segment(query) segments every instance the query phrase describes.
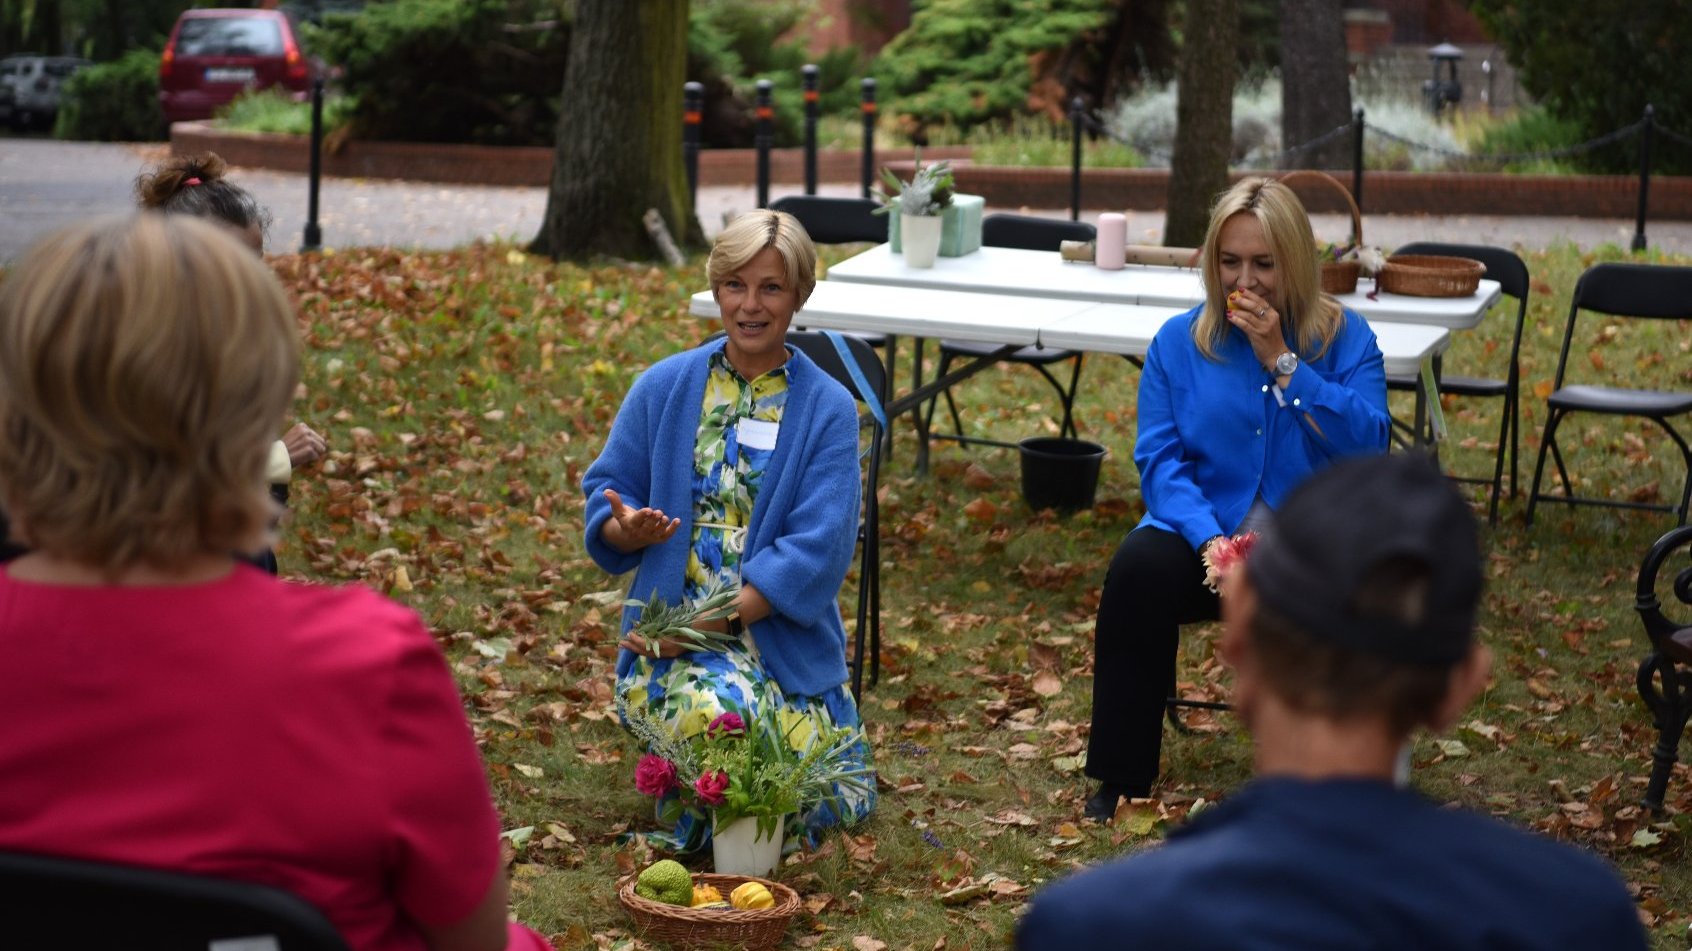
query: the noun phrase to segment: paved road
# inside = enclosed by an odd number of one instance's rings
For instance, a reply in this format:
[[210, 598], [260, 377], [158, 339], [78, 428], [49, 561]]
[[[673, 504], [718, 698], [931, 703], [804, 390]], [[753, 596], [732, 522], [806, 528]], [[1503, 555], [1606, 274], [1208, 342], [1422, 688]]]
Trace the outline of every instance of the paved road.
[[[382, 245], [425, 248], [446, 248], [481, 239], [527, 240], [537, 232], [545, 207], [545, 189], [465, 186], [355, 179], [324, 179], [319, 219], [325, 244], [332, 247]], [[164, 144], [69, 143], [40, 138], [0, 138], [0, 264], [14, 259], [39, 237], [70, 221], [131, 207], [134, 177], [167, 154]], [[1414, 240], [1447, 240], [1538, 248], [1569, 241], [1588, 248], [1609, 242], [1627, 247], [1634, 230], [1631, 220], [1532, 217], [1367, 215], [1366, 230], [1370, 242], [1389, 248]], [[299, 247], [308, 210], [306, 176], [239, 167], [231, 174], [274, 213], [267, 249], [278, 254]], [[755, 207], [752, 188], [705, 188], [697, 199], [705, 233], [716, 234], [726, 217]], [[1652, 222], [1647, 228], [1651, 247], [1692, 255], [1692, 222]], [[1129, 212], [1131, 242], [1158, 244], [1163, 222], [1162, 212]], [[1317, 234], [1338, 239], [1349, 229], [1342, 216], [1316, 216]], [[823, 194], [857, 195], [856, 185], [825, 185]], [[1061, 210], [1021, 209], [1033, 213], [1064, 217]], [[778, 196], [798, 189], [777, 185], [773, 193]], [[1090, 220], [1097, 217], [1097, 209], [1082, 216]]]

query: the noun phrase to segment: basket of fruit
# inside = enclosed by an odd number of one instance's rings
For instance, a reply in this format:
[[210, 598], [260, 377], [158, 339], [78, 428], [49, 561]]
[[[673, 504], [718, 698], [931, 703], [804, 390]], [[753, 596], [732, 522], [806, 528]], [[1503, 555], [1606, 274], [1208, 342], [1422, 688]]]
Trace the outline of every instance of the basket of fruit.
[[680, 948], [736, 947], [759, 951], [776, 948], [800, 905], [799, 895], [787, 885], [755, 877], [703, 873], [690, 874], [685, 867], [672, 860], [661, 860], [637, 875], [627, 876], [618, 883], [618, 898], [634, 920], [636, 935], [644, 940], [659, 940]]

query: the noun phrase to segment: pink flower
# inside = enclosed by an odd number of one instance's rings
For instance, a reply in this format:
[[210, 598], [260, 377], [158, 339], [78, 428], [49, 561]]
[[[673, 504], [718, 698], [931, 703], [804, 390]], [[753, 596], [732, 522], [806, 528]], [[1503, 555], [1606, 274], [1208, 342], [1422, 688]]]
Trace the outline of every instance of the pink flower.
[[653, 754], [644, 754], [637, 765], [635, 784], [638, 791], [649, 796], [661, 797], [679, 786], [675, 764], [664, 758]]
[[1233, 569], [1245, 561], [1258, 537], [1255, 532], [1245, 532], [1230, 538], [1226, 536], [1219, 537], [1206, 548], [1202, 561], [1206, 569], [1205, 584], [1213, 593], [1220, 593], [1222, 582]]
[[701, 775], [695, 782], [695, 792], [703, 803], [714, 806], [722, 803], [730, 783], [727, 773], [719, 770]]
[[723, 735], [735, 736], [744, 734], [746, 729], [744, 721], [739, 714], [732, 712], [725, 712], [711, 721], [707, 727], [706, 734], [712, 737]]

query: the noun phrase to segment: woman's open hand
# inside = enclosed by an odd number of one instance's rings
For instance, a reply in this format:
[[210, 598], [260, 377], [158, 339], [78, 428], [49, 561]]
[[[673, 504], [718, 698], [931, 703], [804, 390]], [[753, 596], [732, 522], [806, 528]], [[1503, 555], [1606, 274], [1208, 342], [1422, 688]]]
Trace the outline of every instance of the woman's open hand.
[[680, 518], [669, 518], [660, 510], [648, 507], [633, 509], [626, 505], [615, 490], [606, 487], [604, 495], [611, 505], [611, 517], [602, 525], [601, 534], [608, 544], [622, 552], [629, 553], [669, 539], [679, 527]]
[[1228, 321], [1245, 332], [1258, 362], [1267, 370], [1271, 370], [1277, 357], [1288, 350], [1281, 325], [1281, 315], [1267, 300], [1256, 293], [1242, 288], [1229, 294], [1226, 303]]

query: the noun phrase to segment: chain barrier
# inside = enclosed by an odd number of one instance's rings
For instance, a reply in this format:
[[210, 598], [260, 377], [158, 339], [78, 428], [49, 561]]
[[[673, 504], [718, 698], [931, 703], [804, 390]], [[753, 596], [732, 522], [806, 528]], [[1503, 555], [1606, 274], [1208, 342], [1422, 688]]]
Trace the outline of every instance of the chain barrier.
[[1645, 124], [1643, 119], [1595, 139], [1560, 148], [1518, 153], [1475, 153], [1426, 144], [1397, 134], [1369, 123], [1365, 123], [1366, 130], [1387, 140], [1412, 148], [1463, 161], [1504, 164], [1571, 157], [1588, 153], [1638, 134]]
[[1258, 169], [1290, 167], [1290, 160], [1298, 159], [1306, 153], [1336, 140], [1352, 135], [1354, 131], [1354, 123], [1348, 120], [1346, 123], [1303, 143], [1282, 150], [1278, 152], [1255, 159], [1253, 167]]
[[1660, 124], [1654, 124], [1655, 132], [1684, 147], [1688, 148], [1692, 148], [1692, 137], [1686, 136]]

